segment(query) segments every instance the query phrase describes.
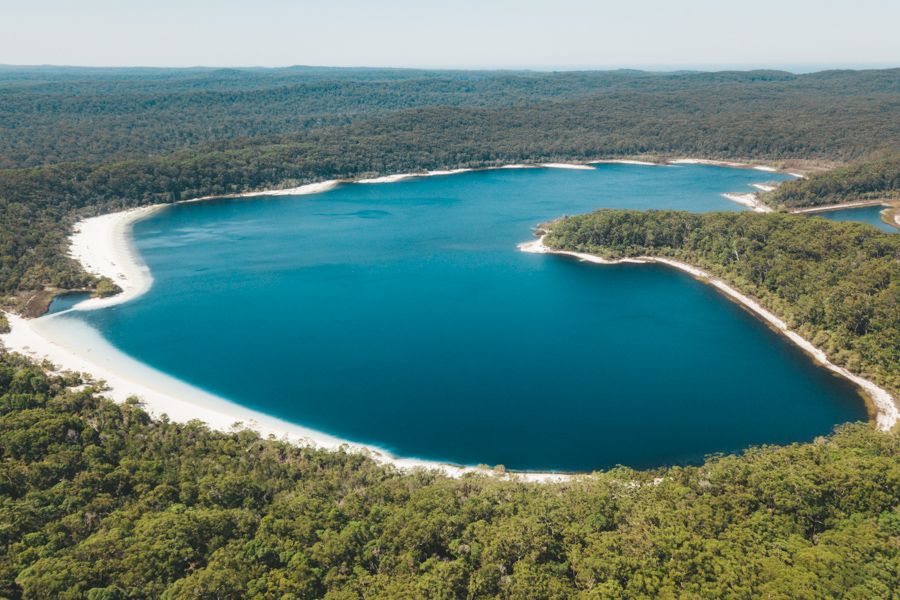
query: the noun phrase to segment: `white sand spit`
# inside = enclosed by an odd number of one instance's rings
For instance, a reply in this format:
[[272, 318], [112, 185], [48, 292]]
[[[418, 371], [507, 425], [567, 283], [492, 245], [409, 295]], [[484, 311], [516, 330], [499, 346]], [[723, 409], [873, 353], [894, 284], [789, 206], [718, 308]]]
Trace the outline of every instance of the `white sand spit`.
[[78, 223], [70, 240], [70, 256], [79, 261], [86, 271], [95, 275], [108, 277], [122, 289], [122, 293], [106, 298], [91, 298], [76, 305], [79, 310], [89, 310], [111, 306], [129, 301], [147, 292], [152, 285], [153, 279], [149, 270], [140, 258], [134, 246], [130, 235], [133, 224], [161, 209], [163, 204], [119, 212], [86, 219]]
[[400, 174], [387, 175], [373, 178], [361, 179], [355, 181], [355, 183], [364, 184], [373, 184], [392, 183], [415, 177], [419, 176], [422, 174], [410, 173], [402, 173]]
[[807, 208], [795, 209], [789, 212], [795, 214], [801, 214], [825, 212], [847, 208], [858, 208], [882, 205], [888, 206], [880, 200], [865, 200], [861, 201], [855, 201]]
[[591, 166], [586, 164], [566, 163], [544, 163], [539, 166], [546, 168], [562, 169], [583, 170], [594, 170], [595, 168]]
[[518, 245], [523, 252], [572, 256], [586, 262], [605, 265], [628, 263], [661, 263], [683, 271], [704, 282], [712, 285], [729, 297], [738, 302], [765, 321], [827, 368], [851, 381], [864, 391], [871, 400], [877, 412], [876, 423], [879, 428], [886, 431], [890, 430], [900, 418], [900, 412], [894, 399], [889, 393], [872, 382], [832, 363], [824, 352], [795, 332], [789, 329], [784, 321], [763, 307], [756, 301], [738, 291], [725, 282], [700, 269], [683, 262], [661, 257], [643, 256], [639, 257], [611, 260], [590, 254], [551, 249], [544, 244], [544, 235], [540, 239]]
[[650, 166], [663, 166], [657, 163], [646, 161], [622, 159], [602, 159], [598, 160], [589, 161], [588, 164], [623, 164], [627, 165]]
[[425, 174], [428, 176], [442, 176], [458, 174], [472, 171], [474, 169], [468, 168], [459, 168], [461, 169], [441, 170], [437, 170], [429, 171]]
[[721, 166], [725, 166], [739, 168], [746, 168], [750, 166], [746, 163], [738, 162], [706, 159], [690, 158], [680, 158], [667, 161], [669, 164], [680, 165], [700, 165]]
[[251, 192], [240, 194], [236, 197], [284, 196], [303, 195], [317, 194], [328, 191], [338, 186], [340, 182], [337, 180], [328, 180], [328, 181], [313, 183], [291, 188], [270, 190], [255, 192]]
[[723, 193], [722, 196], [727, 199], [750, 208], [755, 212], [766, 213], [773, 212], [773, 209], [760, 202], [756, 194], [752, 193], [741, 194], [739, 193]]

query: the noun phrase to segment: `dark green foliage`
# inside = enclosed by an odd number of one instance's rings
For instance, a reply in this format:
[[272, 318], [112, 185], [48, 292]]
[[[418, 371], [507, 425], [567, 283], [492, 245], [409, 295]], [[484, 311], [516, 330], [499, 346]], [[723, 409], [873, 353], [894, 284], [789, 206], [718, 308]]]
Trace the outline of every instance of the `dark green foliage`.
[[785, 182], [767, 196], [766, 200], [769, 204], [790, 208], [811, 207], [853, 201], [877, 199], [882, 200], [900, 198], [900, 153], [894, 153], [813, 175], [806, 178]]
[[693, 264], [733, 284], [737, 289], [753, 297], [828, 354], [832, 361], [882, 384], [896, 395], [900, 387], [900, 236], [880, 231], [868, 225], [784, 214], [732, 213], [693, 214], [684, 212], [602, 210], [588, 215], [566, 218], [554, 223], [545, 243], [556, 248], [592, 253], [612, 258], [645, 255], [671, 257]]
[[94, 293], [96, 297], [106, 297], [114, 295], [121, 292], [121, 288], [108, 278], [104, 277], [99, 279], [95, 288]]
[[774, 71], [652, 74], [631, 71], [588, 73], [440, 72], [391, 70], [290, 69], [278, 70], [30, 69], [0, 68], [0, 167], [0, 223], [0, 293], [55, 288], [76, 289], [95, 283], [66, 254], [65, 236], [77, 217], [139, 205], [338, 178], [415, 170], [650, 154], [694, 155], [715, 158], [801, 158], [853, 159], [880, 148], [900, 147], [900, 70], [837, 71], [800, 75]]
[[215, 433], [196, 423], [181, 425], [149, 418], [136, 404], [115, 405], [86, 390], [74, 390], [79, 378], [50, 375], [19, 357], [0, 355], [0, 596], [36, 598], [645, 598], [668, 597], [729, 598], [889, 598], [900, 583], [900, 461], [897, 437], [862, 425], [847, 426], [815, 443], [747, 450], [744, 455], [709, 458], [703, 466], [638, 472], [622, 468], [563, 484], [526, 484], [477, 476], [456, 480], [425, 471], [403, 474], [358, 455], [305, 449], [248, 433]]
[[[284, 69], [113, 69], [1, 68], [0, 73], [0, 168], [28, 167], [75, 161], [95, 163], [165, 154], [211, 142], [288, 135], [326, 126], [356, 122], [395, 112], [424, 107], [482, 108], [498, 116], [538, 108], [553, 121], [565, 120], [567, 113], [578, 126], [575, 142], [585, 133], [602, 133], [609, 150], [620, 144], [658, 146], [657, 133], [675, 132], [681, 144], [694, 144], [723, 134], [729, 136], [731, 155], [754, 156], [782, 148], [788, 156], [815, 154], [814, 146], [833, 145], [831, 138], [840, 138], [840, 149], [850, 155], [866, 151], [877, 137], [865, 137], [877, 127], [884, 144], [898, 141], [889, 117], [896, 116], [900, 71], [835, 71], [801, 75], [772, 71], [701, 73], [650, 73], [634, 71], [548, 73], [296, 68]], [[544, 131], [559, 131], [558, 140], [568, 138], [554, 122]], [[689, 128], [698, 121], [707, 124], [702, 131]], [[858, 128], [846, 126], [853, 119]]]

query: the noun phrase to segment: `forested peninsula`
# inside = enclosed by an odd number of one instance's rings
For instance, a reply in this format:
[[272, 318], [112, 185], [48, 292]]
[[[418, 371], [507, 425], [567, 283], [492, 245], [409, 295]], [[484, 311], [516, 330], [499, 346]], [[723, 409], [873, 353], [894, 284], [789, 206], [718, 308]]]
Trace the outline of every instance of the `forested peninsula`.
[[586, 253], [613, 260], [627, 257], [656, 256], [675, 259], [697, 267], [729, 283], [738, 290], [758, 300], [766, 308], [783, 318], [790, 328], [823, 350], [835, 363], [878, 383], [897, 398], [900, 390], [900, 275], [900, 237], [859, 223], [841, 223], [786, 214], [728, 213], [699, 214], [674, 211], [646, 211], [599, 210], [591, 214], [564, 218], [547, 225], [546, 247]]
[[900, 152], [895, 152], [845, 166], [814, 174], [806, 178], [785, 182], [763, 198], [768, 204], [789, 209], [816, 207], [852, 202], [867, 201], [900, 201]]

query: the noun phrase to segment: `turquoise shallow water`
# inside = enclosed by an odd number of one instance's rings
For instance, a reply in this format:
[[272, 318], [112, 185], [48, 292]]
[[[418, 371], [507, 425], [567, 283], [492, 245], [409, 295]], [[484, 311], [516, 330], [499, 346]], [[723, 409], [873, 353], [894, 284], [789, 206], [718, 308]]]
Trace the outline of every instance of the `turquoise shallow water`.
[[838, 221], [855, 221], [869, 224], [889, 233], [897, 233], [898, 229], [884, 222], [881, 217], [881, 213], [886, 207], [878, 205], [876, 206], [871, 206], [815, 213], [815, 216]]
[[739, 210], [720, 193], [748, 191], [751, 183], [780, 178], [772, 173], [704, 166], [650, 167], [605, 164], [594, 171], [540, 170], [497, 170], [379, 185], [345, 185], [321, 195], [214, 201], [169, 207], [135, 226], [135, 242], [156, 277], [152, 291], [135, 301], [104, 310], [59, 316], [86, 320], [121, 350], [176, 377], [252, 408], [353, 441], [372, 444], [402, 456], [533, 470], [589, 470], [621, 464], [639, 467], [700, 461], [705, 454], [740, 450], [752, 444], [808, 440], [842, 422], [866, 419], [864, 405], [852, 386], [812, 363], [804, 354], [715, 290], [677, 271], [657, 265], [597, 267], [561, 257], [520, 253], [515, 245], [531, 239], [530, 227], [553, 217], [607, 207]]

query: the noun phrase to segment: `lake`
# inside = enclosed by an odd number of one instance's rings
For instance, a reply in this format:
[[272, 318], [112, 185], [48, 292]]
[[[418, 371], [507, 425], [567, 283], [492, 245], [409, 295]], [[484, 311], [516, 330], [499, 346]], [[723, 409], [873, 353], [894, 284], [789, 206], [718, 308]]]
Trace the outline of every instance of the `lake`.
[[724, 192], [748, 192], [751, 184], [781, 180], [783, 176], [754, 170], [692, 165], [657, 167], [611, 164], [592, 170], [534, 169], [484, 171], [382, 184], [347, 184], [318, 195], [219, 200], [171, 206], [134, 226], [135, 243], [156, 278], [150, 292], [130, 303], [96, 311], [67, 313], [57, 318], [84, 320], [126, 354], [198, 387], [264, 413], [402, 456], [465, 464], [502, 464], [512, 469], [583, 471], [623, 464], [634, 467], [696, 463], [709, 453], [738, 451], [753, 444], [805, 441], [829, 432], [837, 423], [867, 419], [865, 407], [854, 387], [825, 370], [734, 302], [681, 272], [658, 265], [595, 266], [563, 257], [520, 253], [516, 245], [532, 239], [531, 228], [548, 219], [604, 207], [728, 212], [742, 208], [720, 196]]

